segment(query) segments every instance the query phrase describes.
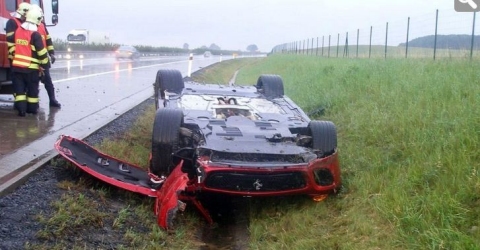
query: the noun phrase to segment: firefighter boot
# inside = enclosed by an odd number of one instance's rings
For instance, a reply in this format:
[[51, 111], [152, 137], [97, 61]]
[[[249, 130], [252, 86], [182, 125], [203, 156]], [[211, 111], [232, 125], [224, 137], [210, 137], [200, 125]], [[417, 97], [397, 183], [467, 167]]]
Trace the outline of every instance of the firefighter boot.
[[50, 107], [61, 108], [61, 104], [57, 101], [55, 97], [55, 93], [54, 88], [52, 88], [47, 90], [47, 93], [49, 97], [49, 105]]
[[27, 102], [25, 101], [17, 101], [14, 103], [14, 107], [18, 110], [18, 116], [24, 117], [26, 116]]
[[33, 114], [34, 114], [34, 115], [38, 113], [39, 105], [38, 103], [33, 103], [27, 102], [26, 113]]

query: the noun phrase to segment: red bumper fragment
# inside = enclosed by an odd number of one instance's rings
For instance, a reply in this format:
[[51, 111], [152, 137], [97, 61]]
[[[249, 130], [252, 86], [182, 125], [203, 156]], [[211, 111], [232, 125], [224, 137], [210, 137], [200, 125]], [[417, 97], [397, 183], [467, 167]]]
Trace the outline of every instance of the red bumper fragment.
[[181, 171], [181, 162], [171, 173], [163, 184], [162, 188], [158, 190], [156, 199], [155, 204], [155, 214], [157, 217], [157, 221], [160, 226], [165, 229], [173, 229], [173, 221], [178, 211], [184, 211], [186, 204], [179, 199], [182, 192], [185, 191], [188, 182], [188, 178], [187, 174]]

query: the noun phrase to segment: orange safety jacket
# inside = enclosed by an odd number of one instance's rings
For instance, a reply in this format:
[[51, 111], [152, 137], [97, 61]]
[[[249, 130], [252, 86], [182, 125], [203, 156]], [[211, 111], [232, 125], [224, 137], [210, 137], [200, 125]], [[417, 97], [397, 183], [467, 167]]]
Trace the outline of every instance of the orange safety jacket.
[[5, 30], [7, 31], [6, 36], [8, 51], [8, 57], [11, 61], [13, 58], [13, 53], [15, 49], [14, 34], [16, 29], [18, 29], [21, 25], [22, 23], [20, 19], [14, 17], [9, 20], [11, 20], [16, 24], [14, 25], [7, 25], [6, 29], [13, 29], [11, 30]]
[[51, 38], [43, 22], [41, 22], [38, 26], [38, 31], [40, 34], [42, 38], [42, 41], [44, 46], [50, 54], [53, 54], [54, 49], [53, 44], [51, 40]]
[[[35, 47], [31, 43], [31, 39], [33, 31], [27, 30], [20, 27], [15, 32], [15, 53], [13, 59], [12, 66], [15, 67], [32, 69], [37, 70], [39, 69], [39, 60], [36, 58], [34, 56]], [[42, 53], [44, 54], [47, 52], [45, 48], [41, 51], [37, 52], [38, 54]]]

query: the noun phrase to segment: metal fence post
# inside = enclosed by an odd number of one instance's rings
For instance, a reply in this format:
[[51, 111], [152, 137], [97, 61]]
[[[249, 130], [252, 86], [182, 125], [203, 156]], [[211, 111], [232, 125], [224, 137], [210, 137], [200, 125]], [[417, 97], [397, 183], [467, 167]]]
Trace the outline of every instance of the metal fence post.
[[311, 45], [311, 53], [313, 56], [313, 50], [314, 42], [314, 38], [312, 38]]
[[331, 43], [331, 35], [329, 35], [329, 40], [328, 53], [328, 57], [330, 57], [330, 53]]
[[358, 54], [359, 44], [359, 29], [357, 29], [357, 37], [356, 52], [356, 58], [358, 58]]
[[307, 45], [306, 53], [308, 56], [309, 52], [309, 45], [310, 39], [306, 39], [306, 45], [307, 43], [306, 47]]
[[387, 57], [387, 53], [388, 37], [388, 21], [386, 24], [386, 29], [385, 44], [385, 60]]
[[318, 49], [319, 41], [319, 37], [317, 37], [317, 41], [316, 52], [316, 56], [318, 56]]
[[321, 50], [322, 54], [322, 58], [324, 55], [324, 36], [322, 36], [322, 52]]
[[438, 8], [436, 11], [436, 17], [435, 30], [434, 45], [434, 53], [433, 58], [435, 61], [436, 57], [436, 53], [437, 41], [437, 36], [438, 20]]
[[408, 56], [408, 52], [409, 38], [409, 31], [410, 21], [410, 17], [408, 17], [407, 24], [407, 30], [406, 39], [406, 43], [405, 58], [409, 57]]
[[472, 34], [471, 42], [470, 59], [474, 58], [473, 57], [474, 41], [475, 30], [475, 26], [476, 12], [473, 12], [473, 17]]
[[346, 37], [344, 49], [344, 56], [342, 57], [349, 57], [348, 48], [349, 50], [348, 45], [348, 31], [346, 34]]
[[369, 50], [369, 58], [371, 58], [371, 50], [372, 40], [372, 36], [373, 26], [371, 26], [370, 31], [370, 35]]
[[304, 42], [304, 54], [307, 54], [308, 56], [308, 39], [305, 39]]
[[337, 51], [336, 56], [338, 59], [339, 51], [339, 41], [340, 35], [338, 32], [337, 43]]

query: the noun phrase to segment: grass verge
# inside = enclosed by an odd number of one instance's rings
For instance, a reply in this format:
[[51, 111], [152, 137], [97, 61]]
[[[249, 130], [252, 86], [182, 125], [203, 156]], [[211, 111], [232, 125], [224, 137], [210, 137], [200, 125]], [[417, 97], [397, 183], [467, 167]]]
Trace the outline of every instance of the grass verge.
[[426, 249], [475, 249], [480, 247], [479, 226], [480, 198], [479, 157], [477, 153], [480, 136], [480, 112], [477, 107], [480, 96], [478, 61], [460, 60], [378, 60], [324, 59], [304, 56], [281, 55], [270, 57], [259, 65], [244, 67], [237, 77], [237, 82], [248, 84], [254, 82], [259, 75], [265, 73], [279, 74], [283, 77], [287, 94], [306, 111], [315, 114], [312, 118], [330, 120], [336, 123], [339, 135], [339, 146], [344, 188], [341, 194], [323, 203], [313, 203], [300, 207], [284, 207], [281, 218], [271, 219], [268, 211], [252, 214], [251, 233], [251, 246], [255, 249], [264, 248], [325, 249], [335, 248], [348, 249]]
[[[259, 74], [277, 74], [283, 77], [286, 94], [290, 97], [315, 119], [330, 120], [337, 124], [342, 175], [344, 187], [341, 193], [318, 204], [304, 197], [258, 199], [251, 203], [250, 226], [250, 249], [480, 249], [480, 187], [479, 166], [480, 112], [477, 107], [480, 96], [478, 61], [452, 60], [356, 59], [324, 58], [289, 55], [275, 55], [232, 67], [237, 61], [227, 61], [209, 69], [202, 79], [194, 80], [226, 83], [239, 68], [236, 84], [255, 84]], [[127, 203], [119, 208], [109, 225], [126, 229], [124, 242], [134, 242], [136, 248], [150, 248], [154, 245], [177, 249], [189, 249], [201, 245], [193, 233], [201, 219], [198, 215], [185, 213], [188, 218], [175, 235], [166, 235], [156, 225], [151, 212], [151, 202], [132, 198], [123, 193]], [[147, 111], [140, 125], [134, 126], [137, 131], [104, 143], [100, 148], [113, 155], [120, 155], [127, 160], [145, 166], [148, 157], [153, 111]], [[126, 228], [125, 213], [139, 215], [146, 230]], [[63, 201], [68, 206], [70, 199], [79, 199], [78, 194]], [[133, 247], [120, 242], [118, 246]]]

